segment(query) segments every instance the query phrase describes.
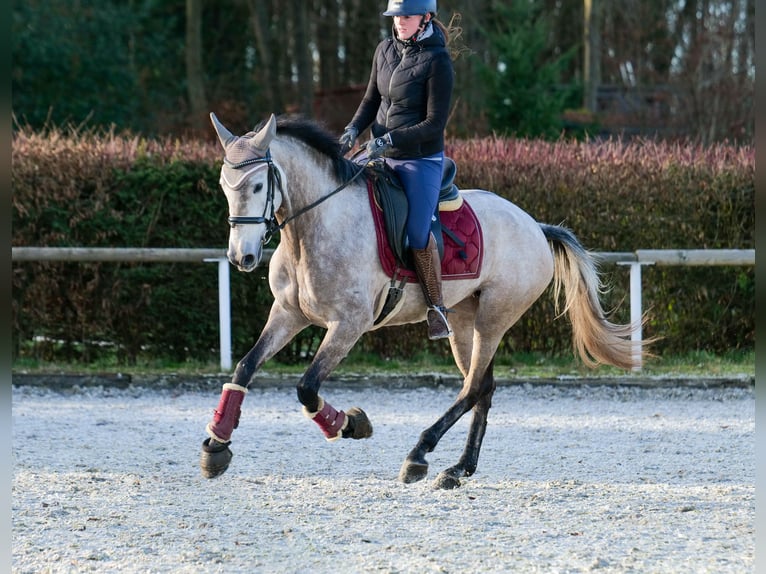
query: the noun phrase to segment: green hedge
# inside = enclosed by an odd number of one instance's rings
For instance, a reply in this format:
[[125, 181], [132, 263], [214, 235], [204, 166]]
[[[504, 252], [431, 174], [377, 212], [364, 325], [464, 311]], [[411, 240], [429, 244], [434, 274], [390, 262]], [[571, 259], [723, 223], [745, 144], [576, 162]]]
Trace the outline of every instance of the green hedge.
[[[460, 167], [459, 185], [466, 187], [476, 182], [512, 200], [541, 221], [569, 226], [587, 248], [597, 251], [631, 251], [642, 249], [754, 249], [754, 213], [755, 166], [754, 149], [724, 145], [705, 147], [689, 144], [650, 141], [562, 142], [527, 141], [490, 138], [456, 143], [448, 150]], [[695, 349], [719, 353], [733, 349], [754, 349], [754, 268], [644, 267], [642, 272], [643, 304], [650, 313], [650, 322], [643, 334], [663, 337], [654, 349], [659, 353], [687, 353]], [[566, 321], [545, 321], [554, 314], [552, 297], [543, 296], [505, 339], [511, 349], [568, 351], [569, 326]], [[615, 318], [629, 321], [629, 274], [625, 267], [603, 266], [604, 281], [613, 288], [605, 298], [606, 308], [619, 306]]]
[[[554, 142], [490, 138], [449, 142], [447, 153], [458, 162], [458, 186], [490, 189], [520, 205], [540, 221], [566, 224], [591, 250], [754, 248], [754, 149], [720, 145], [712, 147], [644, 141]], [[223, 247], [227, 244], [226, 203], [219, 189], [220, 147], [213, 141], [148, 140], [122, 135], [50, 131], [37, 133], [19, 129], [12, 140], [13, 246], [170, 247]], [[143, 358], [217, 362], [218, 346], [217, 268], [214, 264], [24, 263], [13, 264], [13, 357], [30, 356], [51, 360], [94, 360], [114, 351], [127, 364]], [[722, 351], [754, 348], [754, 272], [752, 268], [647, 268], [643, 270], [644, 304], [651, 316], [644, 334], [662, 336], [656, 352]], [[234, 357], [242, 356], [252, 345], [266, 320], [271, 301], [265, 268], [250, 274], [232, 273], [232, 337]], [[538, 351], [555, 354], [571, 353], [570, 328], [565, 318], [555, 320], [552, 296], [548, 291], [507, 335], [499, 352]], [[447, 356], [448, 345], [426, 341], [423, 324], [385, 329], [364, 335], [357, 348], [386, 357], [406, 359], [424, 348]], [[604, 298], [606, 308], [616, 307], [615, 320], [628, 320], [628, 269], [604, 265], [604, 280], [612, 289]], [[285, 362], [301, 362], [312, 355], [323, 332], [313, 327], [294, 340], [277, 358]]]

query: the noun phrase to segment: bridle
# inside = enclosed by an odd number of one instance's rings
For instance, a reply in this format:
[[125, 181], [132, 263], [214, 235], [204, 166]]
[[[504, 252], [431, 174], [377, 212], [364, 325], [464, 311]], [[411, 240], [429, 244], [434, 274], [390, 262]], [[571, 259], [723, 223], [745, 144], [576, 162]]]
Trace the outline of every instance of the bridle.
[[266, 164], [268, 170], [267, 179], [267, 197], [262, 216], [228, 216], [228, 222], [233, 229], [236, 225], [247, 224], [265, 224], [267, 229], [261, 243], [265, 244], [269, 242], [276, 231], [280, 230], [284, 227], [284, 223], [280, 226], [276, 219], [274, 203], [275, 193], [275, 189], [279, 190], [280, 196], [283, 192], [282, 183], [280, 174], [273, 161], [269, 149], [263, 157], [250, 159], [237, 163], [233, 163], [224, 157], [224, 162], [227, 167], [234, 169], [241, 169], [245, 167], [257, 164]]
[[274, 163], [270, 151], [268, 149], [263, 157], [250, 159], [237, 163], [233, 163], [224, 158], [226, 166], [233, 169], [238, 169], [257, 164], [266, 164], [268, 170], [267, 179], [267, 197], [262, 216], [229, 216], [228, 221], [231, 227], [244, 224], [265, 224], [267, 229], [261, 244], [267, 244], [276, 232], [282, 230], [289, 222], [312, 209], [339, 192], [352, 183], [364, 170], [364, 166], [360, 166], [355, 174], [331, 192], [299, 210], [295, 213], [289, 216], [281, 223], [277, 221], [274, 204], [275, 189], [279, 191], [280, 195], [283, 195], [283, 187], [279, 170]]

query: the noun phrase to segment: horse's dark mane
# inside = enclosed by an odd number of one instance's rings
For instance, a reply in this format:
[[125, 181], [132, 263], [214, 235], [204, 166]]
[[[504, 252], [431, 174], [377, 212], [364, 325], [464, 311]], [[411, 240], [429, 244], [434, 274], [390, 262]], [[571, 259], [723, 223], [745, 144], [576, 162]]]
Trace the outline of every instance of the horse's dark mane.
[[[318, 122], [299, 115], [282, 115], [277, 117], [277, 133], [295, 138], [303, 142], [331, 160], [336, 176], [343, 181], [347, 180], [361, 169], [359, 165], [345, 158], [341, 151], [340, 145], [337, 137], [332, 134], [322, 125]], [[265, 123], [264, 120], [253, 130], [257, 132]]]

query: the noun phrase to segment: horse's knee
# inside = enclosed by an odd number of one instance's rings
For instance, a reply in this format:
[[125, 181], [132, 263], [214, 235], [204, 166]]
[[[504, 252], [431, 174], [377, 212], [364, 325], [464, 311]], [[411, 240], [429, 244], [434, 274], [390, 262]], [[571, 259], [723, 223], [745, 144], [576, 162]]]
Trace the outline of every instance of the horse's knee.
[[496, 389], [496, 382], [490, 369], [482, 378], [464, 390], [462, 395], [470, 409], [478, 409], [487, 411], [491, 408], [492, 398]]
[[493, 394], [496, 388], [496, 382], [494, 378], [494, 359], [490, 361], [490, 362], [482, 377], [480, 385], [480, 394], [483, 396], [489, 395], [490, 399]]

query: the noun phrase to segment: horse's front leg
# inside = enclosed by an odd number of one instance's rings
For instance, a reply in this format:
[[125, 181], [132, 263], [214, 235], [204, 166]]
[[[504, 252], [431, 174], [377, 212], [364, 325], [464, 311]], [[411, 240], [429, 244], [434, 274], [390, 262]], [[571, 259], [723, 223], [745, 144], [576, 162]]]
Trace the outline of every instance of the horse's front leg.
[[370, 437], [373, 431], [372, 426], [365, 412], [360, 407], [353, 407], [344, 412], [336, 409], [318, 393], [322, 383], [349, 352], [358, 339], [359, 335], [344, 331], [335, 324], [329, 328], [311, 364], [302, 377], [297, 387], [298, 398], [302, 405], [304, 415], [315, 422], [328, 440], [332, 441], [342, 438], [362, 439]]
[[231, 382], [224, 384], [219, 402], [212, 419], [205, 428], [209, 436], [203, 441], [200, 463], [202, 474], [207, 478], [215, 478], [227, 470], [233, 455], [229, 447], [232, 433], [238, 425], [241, 413], [241, 405], [248, 391], [248, 387], [258, 369], [281, 349], [309, 323], [303, 317], [288, 313], [275, 304], [271, 310], [269, 319], [256, 343], [251, 349], [237, 364]]

